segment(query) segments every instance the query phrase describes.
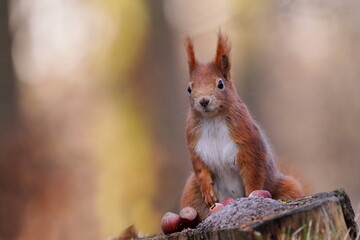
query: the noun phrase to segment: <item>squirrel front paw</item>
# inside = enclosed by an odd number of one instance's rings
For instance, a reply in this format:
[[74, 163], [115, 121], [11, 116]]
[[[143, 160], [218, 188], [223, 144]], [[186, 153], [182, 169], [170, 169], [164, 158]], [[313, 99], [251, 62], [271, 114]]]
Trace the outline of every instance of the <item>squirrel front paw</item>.
[[213, 206], [217, 201], [218, 203], [218, 199], [215, 194], [213, 189], [212, 185], [209, 186], [202, 189], [202, 196], [207, 206], [209, 207]]

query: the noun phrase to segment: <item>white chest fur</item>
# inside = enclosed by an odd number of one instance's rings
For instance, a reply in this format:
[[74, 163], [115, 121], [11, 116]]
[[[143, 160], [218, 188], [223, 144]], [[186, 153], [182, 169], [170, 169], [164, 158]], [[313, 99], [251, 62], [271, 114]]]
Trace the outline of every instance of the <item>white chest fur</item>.
[[244, 188], [239, 169], [236, 160], [239, 149], [236, 143], [232, 139], [229, 134], [229, 130], [225, 121], [223, 118], [210, 118], [201, 120], [201, 128], [200, 136], [195, 148], [196, 153], [198, 154], [211, 171], [213, 175], [214, 187], [215, 193], [220, 201], [227, 197], [232, 197], [236, 198], [244, 196]]

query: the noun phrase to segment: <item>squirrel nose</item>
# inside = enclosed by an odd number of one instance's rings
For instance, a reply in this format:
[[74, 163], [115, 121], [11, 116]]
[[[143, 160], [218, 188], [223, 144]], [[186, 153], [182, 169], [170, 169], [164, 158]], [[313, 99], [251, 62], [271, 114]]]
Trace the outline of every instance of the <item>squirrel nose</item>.
[[210, 99], [205, 97], [203, 97], [199, 102], [201, 106], [206, 107], [208, 107], [206, 106], [210, 103]]

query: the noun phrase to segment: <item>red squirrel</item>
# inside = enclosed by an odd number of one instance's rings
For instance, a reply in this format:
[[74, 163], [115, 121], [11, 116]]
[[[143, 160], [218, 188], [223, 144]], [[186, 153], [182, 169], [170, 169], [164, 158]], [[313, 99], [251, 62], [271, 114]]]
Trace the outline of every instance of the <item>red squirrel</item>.
[[248, 196], [254, 190], [268, 190], [274, 199], [289, 199], [301, 197], [303, 193], [300, 183], [292, 177], [283, 175], [277, 168], [275, 158], [264, 134], [249, 112], [243, 101], [239, 98], [230, 74], [231, 66], [230, 52], [231, 47], [227, 37], [220, 32], [218, 36], [218, 40], [215, 58], [212, 62], [205, 64], [197, 62], [192, 40], [189, 36], [185, 40], [190, 78], [187, 88], [189, 94], [190, 106], [186, 123], [186, 132], [188, 148], [194, 172], [188, 179], [183, 191], [181, 202], [181, 207], [191, 206], [197, 210], [202, 220], [209, 215], [209, 207], [228, 197], [238, 198]]

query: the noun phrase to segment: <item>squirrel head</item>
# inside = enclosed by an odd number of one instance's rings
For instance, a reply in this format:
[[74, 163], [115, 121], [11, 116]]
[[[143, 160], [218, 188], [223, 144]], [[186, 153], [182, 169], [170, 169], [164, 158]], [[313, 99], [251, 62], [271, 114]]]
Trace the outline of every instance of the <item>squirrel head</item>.
[[227, 110], [236, 93], [234, 86], [230, 78], [231, 63], [230, 58], [230, 51], [231, 47], [226, 36], [219, 32], [216, 54], [214, 60], [208, 64], [199, 63], [196, 59], [192, 40], [189, 36], [185, 38], [185, 43], [188, 57], [188, 61], [190, 80], [187, 89], [190, 96], [190, 106], [195, 111], [206, 117], [216, 116]]

